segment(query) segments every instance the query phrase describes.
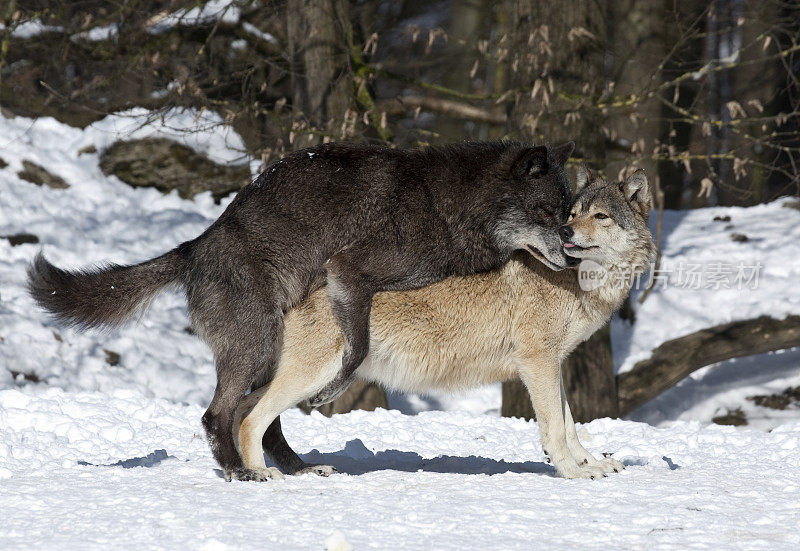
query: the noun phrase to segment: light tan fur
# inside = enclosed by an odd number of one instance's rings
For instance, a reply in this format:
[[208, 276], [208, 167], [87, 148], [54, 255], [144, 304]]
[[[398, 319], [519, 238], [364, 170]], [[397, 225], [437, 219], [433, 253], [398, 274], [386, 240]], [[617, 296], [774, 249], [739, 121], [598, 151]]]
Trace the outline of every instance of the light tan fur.
[[[597, 460], [580, 444], [561, 381], [560, 363], [576, 346], [605, 324], [630, 291], [630, 282], [615, 287], [611, 276], [607, 285], [588, 292], [579, 287], [576, 270], [555, 272], [522, 253], [498, 271], [465, 277], [455, 277], [418, 290], [380, 293], [374, 297], [370, 323], [370, 354], [356, 373], [360, 377], [399, 391], [463, 390], [520, 376], [530, 393], [536, 412], [543, 446], [560, 474], [569, 478], [595, 478], [623, 467], [614, 459]], [[266, 469], [260, 441], [266, 429], [279, 413], [315, 394], [338, 373], [344, 343], [324, 289], [313, 293], [306, 302], [286, 314], [283, 350], [272, 382], [242, 398], [234, 425], [239, 449], [247, 468], [261, 471]], [[644, 214], [638, 226], [639, 234], [623, 260], [641, 272], [650, 264], [654, 249]], [[606, 223], [586, 214], [570, 219], [578, 239], [595, 242], [613, 233]], [[620, 269], [615, 265], [603, 265], [612, 273]]]

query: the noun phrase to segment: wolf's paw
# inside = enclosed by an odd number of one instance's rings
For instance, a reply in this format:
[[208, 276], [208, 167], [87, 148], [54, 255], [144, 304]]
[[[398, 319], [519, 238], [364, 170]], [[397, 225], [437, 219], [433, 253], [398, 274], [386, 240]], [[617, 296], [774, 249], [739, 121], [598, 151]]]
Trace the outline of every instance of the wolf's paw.
[[354, 377], [346, 380], [337, 376], [334, 380], [330, 382], [319, 392], [307, 401], [311, 407], [317, 407], [333, 401], [343, 394], [345, 391], [354, 380]]
[[574, 456], [579, 465], [587, 465], [600, 468], [605, 474], [618, 472], [624, 469], [624, 465], [618, 461], [612, 458], [606, 458], [599, 460], [588, 454], [583, 454], [584, 459], [580, 460], [580, 456]]
[[626, 468], [623, 463], [611, 457], [606, 457], [599, 461], [599, 464], [608, 472], [620, 472]]
[[286, 477], [276, 467], [266, 467], [264, 468], [255, 469], [241, 468], [235, 469], [226, 476], [227, 480], [250, 481], [254, 481], [263, 482], [269, 480], [281, 480]]
[[606, 477], [606, 472], [602, 466], [598, 465], [592, 465], [585, 463], [579, 464], [573, 461], [565, 464], [557, 465], [556, 467], [558, 471], [564, 478], [573, 479], [577, 478], [588, 479], [598, 479]]
[[293, 475], [314, 474], [319, 476], [326, 477], [339, 472], [332, 466], [328, 465], [310, 465], [293, 473]]

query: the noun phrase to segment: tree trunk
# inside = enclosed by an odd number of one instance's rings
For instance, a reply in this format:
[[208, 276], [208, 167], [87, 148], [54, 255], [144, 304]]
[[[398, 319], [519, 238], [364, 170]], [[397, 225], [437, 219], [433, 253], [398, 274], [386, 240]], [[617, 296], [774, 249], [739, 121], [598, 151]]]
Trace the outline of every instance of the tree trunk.
[[[638, 0], [616, 0], [609, 5], [608, 26], [608, 47], [606, 66], [609, 90], [615, 97], [624, 98], [640, 94], [652, 75], [658, 75], [650, 86], [660, 84], [661, 73], [657, 70], [670, 50], [664, 39], [665, 27], [671, 26], [671, 20], [665, 24], [664, 10], [654, 9], [660, 7], [657, 2], [642, 2]], [[610, 109], [607, 122], [608, 151], [605, 170], [608, 177], [616, 177], [620, 170], [628, 168], [633, 164], [645, 170], [652, 181], [658, 173], [656, 160], [649, 158], [660, 135], [661, 104], [656, 101], [647, 101], [626, 109]], [[668, 98], [672, 99], [672, 89]]]
[[[466, 2], [450, 2], [450, 20], [447, 28], [448, 34], [448, 41], [441, 55], [447, 64], [447, 70], [444, 75], [444, 84], [449, 88], [467, 93], [474, 92], [469, 74], [474, 60], [474, 46], [481, 32], [484, 21], [484, 6], [482, 0]], [[446, 116], [438, 116], [435, 122], [434, 129], [441, 137], [443, 143], [477, 138], [474, 124], [469, 124], [463, 120]], [[452, 113], [439, 111], [443, 115], [448, 115]]]
[[[510, 69], [508, 73], [508, 89], [531, 90], [538, 78], [546, 86], [549, 78], [553, 79], [555, 89], [550, 101], [555, 102], [559, 95], [584, 96], [588, 99], [572, 112], [578, 117], [565, 120], [564, 113], [553, 109], [542, 109], [542, 95], [532, 100], [529, 93], [520, 94], [511, 116], [514, 126], [522, 130], [523, 137], [534, 141], [555, 144], [570, 140], [578, 142], [575, 156], [598, 168], [603, 168], [605, 160], [605, 139], [602, 129], [604, 115], [592, 105], [602, 92], [605, 81], [604, 63], [607, 5], [601, 0], [567, 0], [560, 2], [544, 2], [516, 0], [510, 3], [507, 17], [511, 40]], [[576, 420], [589, 420], [596, 417], [617, 415], [615, 385], [609, 333], [606, 327], [577, 348], [564, 364], [562, 369], [571, 409]], [[504, 383], [502, 415], [511, 415], [515, 412], [532, 412], [527, 394], [520, 391], [521, 382]], [[543, 54], [540, 47], [544, 41], [549, 42], [549, 54]], [[546, 31], [531, 35], [546, 24]]]
[[[286, 12], [288, 43], [292, 66], [292, 99], [295, 110], [303, 113], [305, 119], [310, 125], [332, 133], [340, 125], [346, 111], [349, 107], [353, 96], [353, 78], [348, 66], [349, 54], [344, 29], [349, 23], [348, 3], [343, 0], [288, 0]], [[300, 148], [322, 141], [317, 133], [308, 132], [299, 135], [293, 145]]]
[[586, 422], [603, 417], [618, 417], [617, 392], [610, 342], [610, 333], [608, 324], [587, 341], [581, 344], [565, 362], [562, 374], [571, 411], [576, 422]]
[[504, 382], [502, 386], [501, 416], [506, 417], [516, 417], [528, 420], [535, 419], [535, 414], [528, 390], [519, 378]]

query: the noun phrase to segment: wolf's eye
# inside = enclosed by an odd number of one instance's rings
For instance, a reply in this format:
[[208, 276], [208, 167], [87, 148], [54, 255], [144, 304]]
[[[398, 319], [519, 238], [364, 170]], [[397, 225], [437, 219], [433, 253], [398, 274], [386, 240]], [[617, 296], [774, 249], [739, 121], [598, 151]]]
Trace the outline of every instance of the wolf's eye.
[[594, 215], [595, 218], [601, 220], [606, 219], [609, 217], [605, 214], [599, 212]]

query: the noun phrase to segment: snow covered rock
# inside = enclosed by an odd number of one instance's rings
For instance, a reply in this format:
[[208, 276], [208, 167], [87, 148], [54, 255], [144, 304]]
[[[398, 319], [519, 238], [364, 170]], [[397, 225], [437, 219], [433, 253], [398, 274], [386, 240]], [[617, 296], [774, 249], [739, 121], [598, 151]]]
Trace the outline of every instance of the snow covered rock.
[[241, 165], [220, 165], [185, 146], [165, 138], [146, 138], [137, 140], [115, 142], [100, 155], [100, 167], [105, 175], [114, 175], [124, 182], [135, 187], [154, 187], [163, 192], [177, 190], [180, 197], [190, 199], [200, 193], [210, 191], [216, 200], [238, 190], [251, 180], [249, 167]]

